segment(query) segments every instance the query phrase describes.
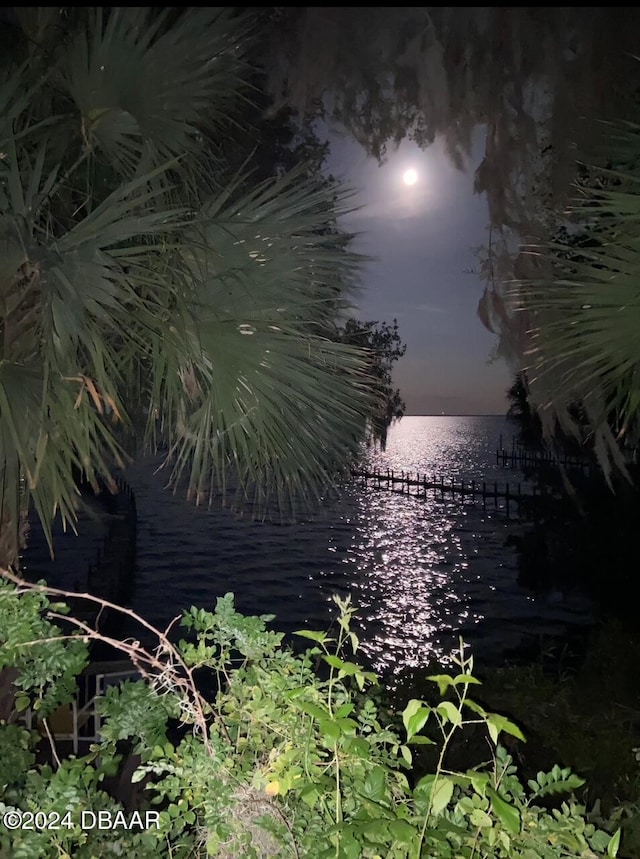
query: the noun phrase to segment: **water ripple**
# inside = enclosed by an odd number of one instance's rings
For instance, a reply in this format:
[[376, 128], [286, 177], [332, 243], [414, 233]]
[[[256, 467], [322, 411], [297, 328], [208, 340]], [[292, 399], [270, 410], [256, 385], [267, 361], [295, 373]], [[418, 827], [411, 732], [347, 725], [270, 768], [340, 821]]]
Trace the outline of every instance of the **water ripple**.
[[[236, 518], [227, 511], [195, 509], [181, 497], [162, 490], [165, 479], [153, 471], [159, 460], [137, 463], [126, 475], [136, 494], [139, 519], [136, 585], [133, 607], [156, 625], [164, 626], [183, 608], [195, 603], [211, 608], [217, 596], [231, 590], [243, 612], [277, 614], [277, 627], [287, 632], [303, 627], [325, 630], [330, 620], [331, 595], [351, 593], [358, 608], [357, 630], [366, 655], [375, 668], [392, 675], [425, 664], [433, 657], [447, 661], [462, 636], [488, 660], [519, 644], [522, 638], [592, 621], [591, 607], [578, 597], [552, 604], [518, 586], [515, 550], [504, 545], [509, 527], [500, 512], [473, 502], [435, 498], [421, 499], [349, 485], [337, 501], [328, 502], [315, 519], [296, 525], [282, 526]], [[499, 471], [494, 463], [498, 434], [509, 432], [502, 418], [405, 418], [390, 431], [387, 451], [367, 454], [372, 466], [439, 475], [466, 481], [519, 480], [516, 473]], [[38, 538], [28, 550], [30, 567], [38, 568]]]

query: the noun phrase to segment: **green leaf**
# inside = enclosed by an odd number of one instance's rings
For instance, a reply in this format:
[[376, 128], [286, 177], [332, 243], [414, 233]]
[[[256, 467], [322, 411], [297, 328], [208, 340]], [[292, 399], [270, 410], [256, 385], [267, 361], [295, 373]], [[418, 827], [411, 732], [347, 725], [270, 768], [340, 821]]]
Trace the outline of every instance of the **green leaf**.
[[410, 824], [406, 821], [401, 819], [396, 819], [388, 822], [388, 829], [395, 840], [404, 845], [410, 845], [417, 834], [417, 830]]
[[493, 827], [493, 821], [488, 813], [479, 808], [475, 808], [470, 814], [469, 819], [473, 826], [483, 829], [489, 829]]
[[407, 742], [412, 745], [430, 745], [435, 744], [433, 740], [423, 735], [416, 735], [411, 737]]
[[616, 857], [620, 846], [621, 834], [621, 829], [619, 829], [612, 835], [607, 848], [607, 856], [612, 858]]
[[311, 702], [294, 700], [294, 705], [301, 710], [317, 720], [324, 720], [329, 718], [330, 714], [327, 708], [321, 705], [315, 704]]
[[332, 641], [332, 639], [329, 639], [326, 633], [308, 630], [298, 630], [292, 634], [311, 640], [320, 644]]
[[[359, 827], [359, 831], [363, 834], [368, 841], [379, 844], [383, 844], [387, 843], [389, 835], [389, 821], [385, 819], [374, 819], [366, 822]], [[359, 852], [358, 856], [362, 855]]]
[[433, 784], [436, 779], [436, 774], [427, 774], [419, 779], [414, 788], [414, 794], [419, 794], [423, 799], [425, 795], [430, 796]]
[[355, 708], [354, 704], [350, 702], [346, 702], [335, 710], [335, 718], [338, 719], [344, 718], [348, 716], [352, 713]]
[[584, 785], [585, 781], [581, 778], [567, 769], [563, 770], [556, 766], [551, 772], [546, 774], [541, 772], [537, 773], [537, 783], [529, 781], [532, 789], [532, 798], [541, 798], [546, 796], [572, 792]]
[[451, 702], [443, 701], [436, 708], [436, 712], [441, 715], [445, 722], [449, 722], [458, 728], [462, 723], [462, 717], [458, 708]]
[[487, 794], [490, 798], [492, 808], [497, 817], [509, 832], [515, 835], [519, 834], [521, 829], [521, 818], [519, 810], [509, 803], [494, 790], [488, 787]]
[[468, 771], [467, 774], [474, 791], [478, 796], [483, 797], [485, 796], [486, 790], [490, 777], [488, 773], [482, 772]]
[[464, 705], [482, 718], [486, 718], [487, 714], [485, 709], [480, 705], [471, 699], [465, 698], [463, 702]]
[[371, 757], [372, 748], [369, 742], [365, 738], [351, 735], [344, 738], [344, 751], [354, 755], [354, 756], [368, 761]]
[[407, 723], [409, 718], [421, 708], [424, 706], [422, 701], [415, 699], [411, 699], [406, 705], [402, 715], [403, 721], [405, 728], [407, 727]]
[[341, 659], [335, 655], [329, 654], [322, 657], [325, 662], [333, 668], [338, 669], [344, 670], [346, 663]]
[[15, 699], [15, 708], [18, 712], [22, 712], [28, 708], [30, 704], [30, 697], [22, 695], [17, 695]]
[[311, 808], [315, 807], [321, 795], [320, 791], [316, 785], [310, 782], [307, 782], [300, 791], [300, 797], [305, 804]]
[[476, 678], [470, 674], [460, 674], [453, 678], [453, 685], [467, 685], [472, 684], [481, 685], [481, 681]]
[[70, 610], [69, 606], [65, 603], [59, 602], [52, 602], [49, 606], [49, 610], [61, 614], [68, 614]]
[[410, 741], [422, 728], [428, 719], [431, 712], [431, 708], [425, 705], [420, 701], [416, 699], [412, 699], [406, 706], [402, 716], [404, 725], [407, 733], [407, 741]]
[[498, 737], [501, 732], [507, 733], [521, 740], [526, 742], [525, 738], [518, 726], [505, 717], [495, 713], [488, 713], [486, 717], [487, 725], [490, 736], [495, 745], [498, 743]]
[[446, 691], [450, 686], [454, 684], [454, 678], [449, 675], [442, 674], [438, 675], [432, 675], [427, 677], [427, 679], [438, 684], [440, 695], [444, 695]]
[[380, 766], [376, 766], [368, 773], [362, 788], [363, 794], [368, 798], [378, 802], [383, 801], [386, 795], [386, 774], [384, 769]]
[[431, 812], [437, 816], [444, 810], [452, 798], [454, 787], [454, 781], [447, 776], [438, 776], [432, 789]]
[[343, 732], [339, 724], [330, 719], [324, 718], [318, 722], [318, 728], [322, 735], [324, 740], [332, 747], [342, 736]]
[[344, 661], [340, 672], [342, 676], [352, 676], [357, 675], [364, 676], [364, 672], [361, 666], [354, 663], [348, 661]]
[[[338, 855], [343, 859], [361, 859], [362, 853], [361, 848], [362, 846], [349, 831], [344, 831], [340, 840], [340, 852]], [[333, 849], [330, 854], [332, 856], [336, 855]]]
[[592, 835], [588, 835], [589, 829], [593, 827], [588, 826], [585, 834], [587, 835], [588, 843], [592, 850], [599, 854], [606, 854], [607, 849], [611, 839], [611, 835], [605, 831], [596, 829]]

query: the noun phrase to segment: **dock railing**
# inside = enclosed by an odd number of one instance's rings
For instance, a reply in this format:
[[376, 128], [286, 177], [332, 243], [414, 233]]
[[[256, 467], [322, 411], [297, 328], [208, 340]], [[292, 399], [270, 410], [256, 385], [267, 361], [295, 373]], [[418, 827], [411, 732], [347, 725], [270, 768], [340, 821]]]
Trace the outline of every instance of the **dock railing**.
[[[101, 739], [102, 717], [97, 704], [104, 696], [108, 687], [118, 685], [128, 679], [140, 679], [140, 675], [128, 661], [111, 662], [90, 664], [79, 677], [79, 688], [77, 697], [68, 705], [63, 705], [47, 717], [47, 726], [55, 741], [70, 742], [75, 756], [79, 751], [80, 744], [98, 743]], [[30, 707], [24, 711], [23, 720], [27, 729], [37, 728], [41, 721], [38, 713]]]
[[522, 483], [500, 483], [496, 481], [466, 481], [426, 475], [418, 473], [391, 470], [375, 470], [352, 469], [351, 474], [363, 488], [371, 488], [399, 493], [426, 500], [430, 497], [443, 500], [448, 497], [481, 501], [484, 508], [492, 502], [494, 509], [502, 509], [509, 515], [512, 508], [515, 512], [524, 501], [536, 499], [545, 494], [534, 486], [523, 490]]

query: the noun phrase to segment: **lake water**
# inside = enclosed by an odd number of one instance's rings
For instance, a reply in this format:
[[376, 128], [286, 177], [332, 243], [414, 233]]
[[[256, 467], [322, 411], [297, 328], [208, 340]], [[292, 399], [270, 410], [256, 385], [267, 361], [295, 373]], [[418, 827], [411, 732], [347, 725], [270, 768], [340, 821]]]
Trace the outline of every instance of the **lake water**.
[[[482, 661], [499, 660], [506, 651], [545, 635], [594, 622], [590, 604], [579, 594], [536, 595], [519, 586], [516, 552], [504, 543], [514, 524], [488, 504], [456, 499], [421, 499], [348, 485], [337, 500], [328, 502], [310, 522], [283, 526], [237, 518], [226, 510], [200, 510], [163, 488], [167, 477], [154, 471], [161, 459], [140, 461], [125, 474], [136, 495], [138, 512], [137, 572], [132, 607], [153, 623], [164, 626], [183, 608], [193, 604], [212, 608], [216, 597], [232, 590], [242, 612], [276, 614], [275, 626], [289, 633], [298, 628], [327, 629], [332, 612], [331, 594], [351, 595], [358, 608], [357, 631], [368, 659], [376, 669], [388, 674], [426, 664], [433, 656], [446, 660], [462, 635]], [[510, 440], [513, 430], [502, 417], [406, 417], [390, 429], [387, 449], [366, 454], [371, 466], [464, 480], [517, 482], [522, 476], [496, 467], [495, 452], [500, 436]], [[24, 559], [31, 572], [53, 577], [35, 538]], [[65, 572], [69, 576], [72, 540], [65, 540]], [[77, 550], [76, 565], [84, 554]]]

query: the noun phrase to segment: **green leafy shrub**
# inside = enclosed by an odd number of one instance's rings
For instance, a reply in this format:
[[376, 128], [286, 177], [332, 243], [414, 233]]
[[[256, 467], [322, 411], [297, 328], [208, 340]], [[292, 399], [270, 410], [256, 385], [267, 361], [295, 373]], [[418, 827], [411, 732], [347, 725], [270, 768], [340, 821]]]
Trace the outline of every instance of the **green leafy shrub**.
[[[557, 766], [523, 785], [500, 739], [504, 733], [523, 739], [518, 727], [505, 717], [485, 710], [468, 694], [479, 681], [473, 676], [473, 662], [460, 642], [454, 673], [432, 676], [441, 697], [435, 705], [411, 699], [396, 723], [383, 720], [368, 690], [378, 681], [351, 658], [359, 644], [351, 625], [354, 610], [349, 601], [335, 598], [339, 611], [337, 637], [305, 630], [298, 633], [311, 643], [299, 656], [283, 645], [282, 634], [267, 629], [271, 616], [245, 617], [236, 611], [231, 593], [218, 600], [214, 612], [192, 608], [181, 620], [189, 638], [173, 645], [160, 632], [158, 649], [151, 655], [140, 647], [134, 658], [146, 679], [110, 690], [100, 702], [104, 721], [101, 740], [84, 757], [65, 759], [57, 768], [36, 764], [30, 750], [34, 736], [13, 725], [0, 725], [0, 748], [12, 747], [3, 764], [2, 809], [71, 811], [77, 820], [80, 810], [123, 810], [102, 787], [103, 775], [118, 767], [124, 741], [141, 759], [132, 779], [144, 789], [138, 807], [158, 810], [158, 827], [107, 832], [75, 826], [56, 831], [0, 832], [0, 850], [19, 859], [72, 856], [81, 859], [114, 855], [152, 857], [309, 857], [313, 859], [364, 857], [470, 859], [616, 856], [620, 837], [592, 824], [572, 794], [584, 782], [574, 774]], [[471, 726], [485, 726], [491, 751], [487, 763], [464, 772], [447, 769], [447, 754], [454, 737]], [[23, 634], [6, 645], [21, 670], [38, 677], [45, 654]], [[433, 742], [423, 731], [429, 724], [436, 728], [437, 767], [414, 784], [411, 768], [416, 747]], [[13, 602], [30, 597], [2, 584], [2, 612], [16, 612]], [[42, 623], [47, 600], [27, 599], [20, 610]], [[217, 689], [205, 699], [193, 678], [205, 670]], [[63, 640], [70, 665], [76, 665], [76, 642]], [[23, 688], [40, 696], [40, 685]]]
[[76, 691], [76, 678], [88, 662], [88, 648], [79, 635], [70, 640], [66, 639], [58, 626], [45, 617], [45, 613], [65, 614], [68, 610], [65, 604], [50, 603], [44, 593], [25, 585], [25, 589], [16, 590], [15, 586], [0, 579], [0, 669], [15, 668], [19, 670], [13, 684], [16, 688], [16, 706], [18, 710], [24, 709], [30, 704], [44, 715], [49, 714], [59, 706], [72, 701]]

